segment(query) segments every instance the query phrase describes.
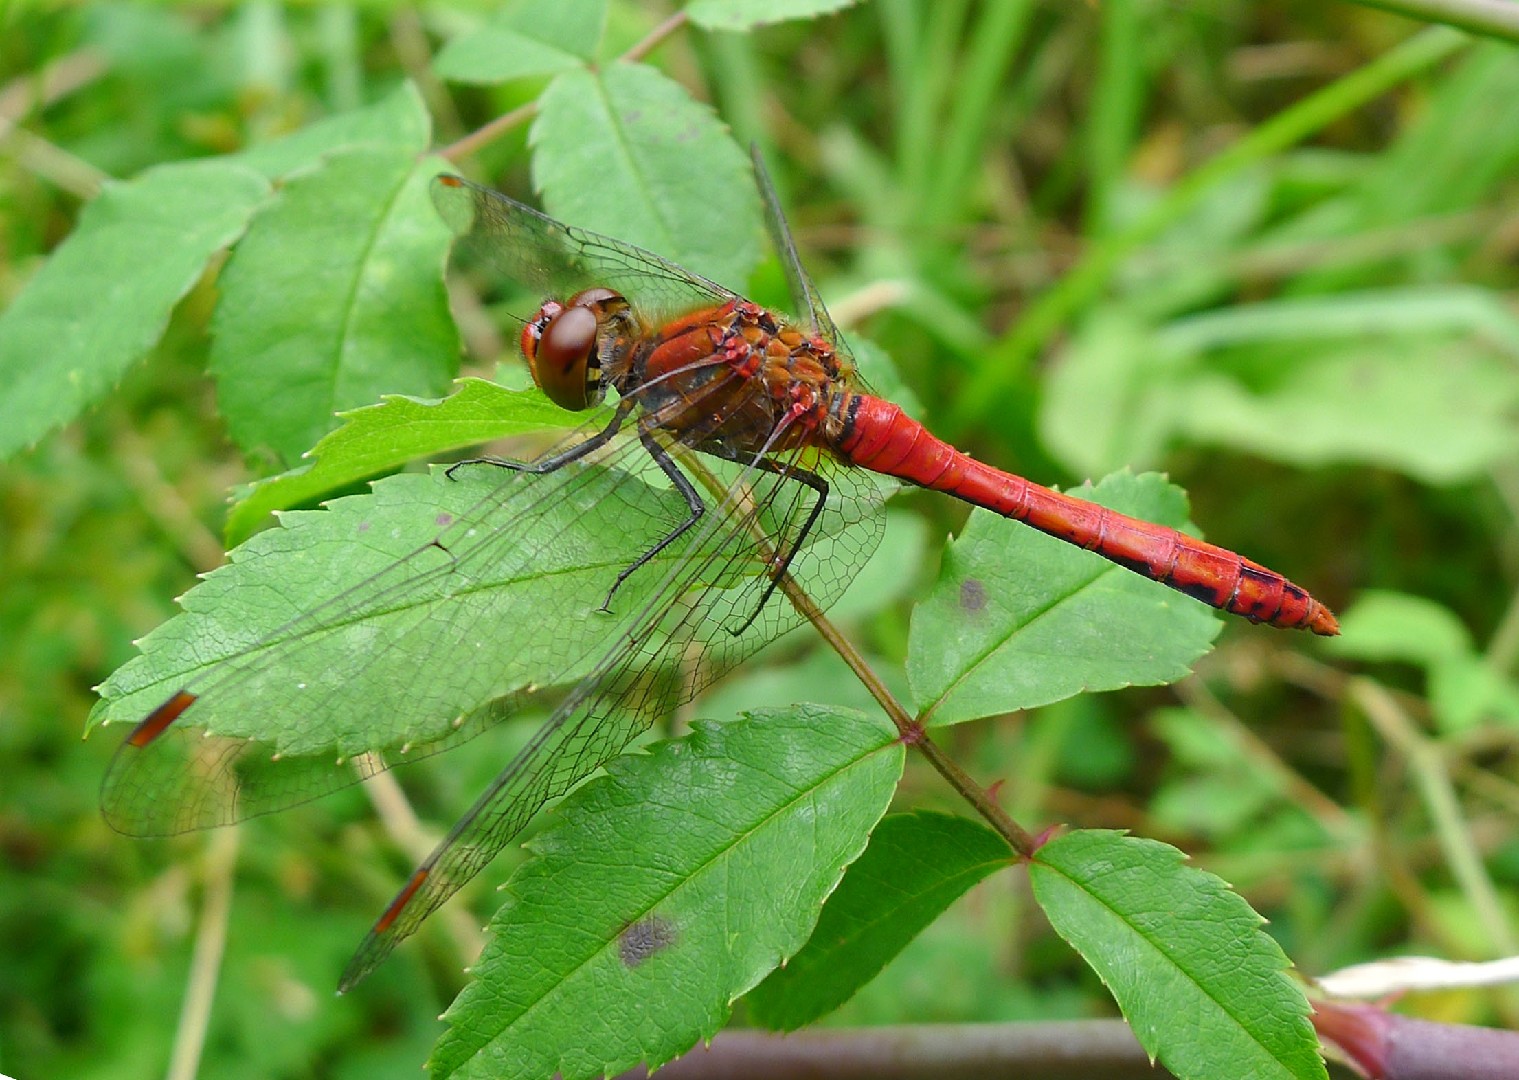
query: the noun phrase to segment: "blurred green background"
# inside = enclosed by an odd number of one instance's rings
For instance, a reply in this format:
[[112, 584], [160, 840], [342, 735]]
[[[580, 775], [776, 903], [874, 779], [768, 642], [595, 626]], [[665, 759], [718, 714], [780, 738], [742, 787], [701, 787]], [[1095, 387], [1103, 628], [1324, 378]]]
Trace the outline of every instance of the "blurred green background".
[[[648, 58], [768, 154], [806, 259], [839, 321], [885, 346], [932, 427], [985, 460], [1061, 486], [1122, 467], [1165, 470], [1187, 490], [1206, 536], [1287, 573], [1347, 616], [1339, 644], [1231, 624], [1195, 677], [1175, 687], [1087, 697], [945, 733], [945, 742], [1022, 823], [1120, 827], [1177, 844], [1242, 890], [1306, 974], [1404, 952], [1477, 960], [1513, 953], [1518, 869], [1519, 421], [1519, 172], [1519, 52], [1353, 4], [879, 2], [742, 34], [680, 28]], [[113, 734], [79, 741], [92, 690], [219, 557], [227, 489], [273, 469], [230, 446], [205, 369], [215, 284], [210, 275], [178, 307], [162, 344], [85, 416], [0, 465], [0, 1071], [20, 1078], [154, 1076], [169, 1066], [200, 928], [235, 857], [225, 960], [215, 980], [201, 1074], [221, 1077], [414, 1076], [463, 977], [460, 939], [484, 919], [515, 855], [498, 859], [452, 921], [441, 918], [348, 999], [330, 996], [338, 970], [413, 860], [359, 791], [220, 834], [144, 844], [111, 833], [94, 805]], [[408, 77], [421, 85], [442, 144], [534, 99], [541, 82], [448, 82], [433, 67], [438, 49], [488, 20], [487, 5], [93, 5], [0, 7], [0, 308], [17, 297], [102, 183], [159, 163], [226, 153], [376, 100]], [[1112, 1015], [1106, 992], [1032, 909], [1021, 873], [1002, 873], [972, 892], [830, 1022], [879, 1023]], [[896, 506], [918, 523], [895, 547], [902, 599], [848, 625], [892, 679], [902, 668], [912, 601], [933, 583], [940, 542], [965, 516], [950, 500], [912, 493]], [[495, 772], [522, 732], [514, 729], [405, 772], [404, 787], [423, 820], [443, 829]], [[694, 715], [715, 716], [812, 695], [820, 658], [800, 634], [695, 703]], [[1411, 995], [1401, 1007], [1429, 1018], [1514, 1025], [1519, 994], [1489, 990]], [[476, 159], [499, 187], [530, 198], [525, 125], [514, 126]], [[641, 40], [672, 9], [661, 4], [611, 3], [607, 56]], [[956, 808], [932, 773], [910, 771], [901, 804]]]

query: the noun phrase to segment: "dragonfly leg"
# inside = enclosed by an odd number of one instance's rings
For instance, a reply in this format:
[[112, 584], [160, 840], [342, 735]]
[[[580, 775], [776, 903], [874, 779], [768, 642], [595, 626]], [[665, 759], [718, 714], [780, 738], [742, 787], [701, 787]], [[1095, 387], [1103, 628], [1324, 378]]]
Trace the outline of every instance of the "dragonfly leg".
[[600, 610], [609, 613], [612, 599], [623, 583], [634, 573], [689, 530], [700, 520], [707, 508], [690, 481], [658, 442], [648, 431], [641, 431], [639, 438], [650, 455], [685, 499], [689, 510], [688, 517], [631, 564], [622, 570], [608, 592]]
[[521, 462], [486, 456], [464, 459], [449, 466], [445, 471], [445, 476], [453, 480], [455, 471], [469, 465], [486, 464], [511, 470], [538, 474], [549, 473], [584, 457], [610, 442], [625, 423], [637, 401], [631, 396], [620, 401], [607, 427], [582, 441], [559, 452], [531, 462]]
[[772, 567], [769, 574], [770, 579], [758, 604], [738, 628], [730, 631], [735, 637], [741, 635], [751, 627], [765, 607], [816, 523], [825, 507], [829, 486], [822, 476], [809, 470], [764, 456], [751, 459], [743, 459], [745, 464], [769, 473], [796, 481], [810, 488], [817, 493], [817, 500], [794, 540], [784, 546], [784, 550], [777, 550], [772, 557]]
[[489, 456], [477, 456], [452, 463], [445, 471], [445, 476], [451, 480], [456, 479], [455, 472], [467, 466], [480, 465], [488, 465], [511, 470], [523, 470], [526, 463], [508, 459]]

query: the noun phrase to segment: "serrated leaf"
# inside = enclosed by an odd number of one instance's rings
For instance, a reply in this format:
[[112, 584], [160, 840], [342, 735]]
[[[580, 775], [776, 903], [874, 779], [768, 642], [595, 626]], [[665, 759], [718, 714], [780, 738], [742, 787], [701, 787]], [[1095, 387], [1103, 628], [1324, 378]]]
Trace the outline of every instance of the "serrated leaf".
[[686, 10], [693, 23], [710, 30], [744, 30], [788, 20], [816, 17], [833, 13], [853, 5], [858, 0], [694, 0]]
[[606, 24], [607, 0], [521, 0], [496, 13], [484, 26], [451, 40], [440, 52], [434, 63], [435, 72], [444, 79], [460, 82], [488, 84], [519, 78], [549, 75], [576, 68], [593, 59]]
[[748, 161], [710, 108], [692, 99], [681, 86], [646, 65], [616, 63], [599, 72], [573, 71], [557, 76], [539, 99], [539, 114], [531, 133], [534, 181], [550, 214], [567, 222], [600, 231], [646, 248], [729, 287], [743, 285], [759, 256], [760, 221], [758, 197]]
[[69, 420], [112, 388], [131, 364], [143, 356], [162, 335], [174, 307], [200, 277], [212, 254], [235, 240], [269, 190], [267, 183], [249, 168], [224, 160], [161, 165], [128, 182], [107, 184], [100, 195], [85, 208], [73, 233], [62, 243], [0, 319], [0, 401], [7, 420], [0, 427], [0, 455], [9, 455]]
[[420, 155], [428, 149], [431, 138], [431, 124], [427, 108], [414, 84], [408, 80], [381, 100], [369, 106], [322, 118], [286, 136], [248, 149], [235, 156], [235, 160], [262, 173], [270, 179], [277, 179], [317, 163], [323, 156], [363, 147], [394, 149]]
[[306, 504], [324, 495], [397, 468], [407, 462], [516, 435], [568, 427], [580, 422], [581, 418], [552, 404], [541, 392], [509, 390], [478, 378], [459, 379], [456, 392], [438, 402], [391, 395], [379, 404], [340, 413], [344, 425], [326, 436], [306, 455], [312, 463], [253, 484], [229, 513], [225, 533], [229, 547], [246, 540], [270, 512]]
[[221, 276], [222, 297], [214, 321], [211, 366], [230, 433], [245, 450], [268, 448], [291, 460], [332, 427], [336, 411], [374, 402], [385, 392], [439, 396], [458, 367], [459, 345], [441, 274], [452, 237], [431, 206], [426, 185], [445, 163], [435, 159], [418, 161], [409, 150], [364, 148], [335, 154], [289, 183], [255, 219]]
[[[436, 740], [458, 715], [529, 685], [558, 685], [579, 677], [588, 654], [623, 627], [661, 577], [658, 567], [630, 577], [619, 594], [618, 615], [598, 615], [610, 578], [665, 536], [685, 505], [674, 491], [627, 484], [616, 469], [571, 466], [539, 477], [479, 465], [447, 479], [442, 472], [392, 476], [374, 484], [374, 495], [339, 498], [322, 510], [283, 514], [280, 527], [257, 534], [180, 600], [185, 612], [157, 628], [140, 642], [141, 653], [106, 680], [89, 724], [139, 720], [179, 688], [232, 657], [244, 683], [219, 712], [200, 701], [195, 723], [213, 733], [261, 741], [283, 755], [349, 756], [380, 747]], [[509, 531], [488, 538], [487, 546], [469, 538], [495, 507], [512, 498]], [[447, 573], [449, 547], [469, 556]], [[319, 711], [331, 699], [344, 706], [338, 716]], [[268, 667], [262, 662], [273, 649], [282, 662]]]
[[641, 1061], [657, 1067], [719, 1030], [735, 1000], [805, 942], [822, 904], [887, 807], [903, 765], [903, 749], [893, 730], [879, 720], [848, 711], [802, 706], [725, 725], [699, 725], [687, 739], [655, 746], [647, 756], [622, 758], [564, 802], [532, 844], [533, 856], [512, 878], [471, 982], [444, 1016], [450, 1025], [429, 1065], [434, 1077], [548, 1077], [557, 1071], [568, 1080], [618, 1072]]
[[1287, 978], [1288, 962], [1277, 945], [1261, 928], [1263, 920], [1218, 877], [1185, 865], [1183, 853], [1168, 845], [1106, 831], [1071, 831], [1040, 847], [1029, 867], [1034, 896], [1058, 933], [1080, 953], [1107, 985], [1142, 1046], [1181, 1080], [1321, 1080], [1327, 1076], [1302, 991]]
[[978, 822], [950, 815], [923, 812], [887, 816], [874, 831], [864, 854], [850, 867], [838, 889], [830, 896], [807, 946], [745, 997], [756, 1022], [773, 1030], [792, 1031], [812, 1022], [846, 1002], [956, 899], [976, 883], [1015, 860], [1005, 841]]
[[[1080, 692], [1167, 683], [1186, 676], [1192, 662], [1208, 650], [1221, 625], [1205, 605], [1064, 542], [978, 509], [945, 553], [938, 583], [912, 615], [907, 668], [919, 714], [932, 724], [948, 724], [1056, 701]], [[1069, 493], [1133, 516], [1175, 528], [1187, 527], [1185, 494], [1155, 474], [1136, 476], [1123, 472]]]

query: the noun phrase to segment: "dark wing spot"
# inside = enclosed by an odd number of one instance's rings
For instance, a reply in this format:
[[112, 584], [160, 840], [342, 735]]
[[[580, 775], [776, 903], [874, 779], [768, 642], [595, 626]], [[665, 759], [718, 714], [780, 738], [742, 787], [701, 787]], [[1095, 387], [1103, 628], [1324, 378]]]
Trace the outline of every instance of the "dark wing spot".
[[135, 726], [126, 739], [126, 744], [140, 748], [146, 746], [153, 742], [197, 700], [196, 695], [181, 689]]
[[656, 915], [631, 923], [619, 936], [618, 945], [620, 959], [626, 967], [633, 968], [674, 943], [678, 935], [673, 923]]
[[970, 578], [961, 583], [959, 601], [962, 608], [967, 611], [978, 612], [985, 608], [987, 601], [987, 592], [985, 584], [980, 579]]

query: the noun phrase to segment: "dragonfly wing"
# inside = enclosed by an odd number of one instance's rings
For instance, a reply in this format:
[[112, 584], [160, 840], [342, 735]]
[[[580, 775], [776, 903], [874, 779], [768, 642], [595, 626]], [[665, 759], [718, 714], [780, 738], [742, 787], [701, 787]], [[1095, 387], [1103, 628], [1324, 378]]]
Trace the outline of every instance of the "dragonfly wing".
[[318, 799], [389, 769], [452, 749], [510, 714], [504, 707], [487, 714], [473, 715], [443, 736], [428, 743], [377, 748], [348, 758], [281, 755], [267, 742], [214, 735], [199, 727], [172, 727], [148, 744], [139, 745], [129, 736], [115, 756], [102, 784], [101, 807], [108, 824], [122, 834], [145, 837], [164, 836], [229, 824]]
[[797, 316], [807, 319], [811, 331], [829, 342], [847, 358], [849, 352], [822, 300], [811, 277], [802, 265], [791, 230], [779, 203], [778, 196], [757, 145], [751, 145], [751, 159], [764, 210], [767, 229], [785, 274]]
[[737, 298], [730, 290], [644, 249], [586, 229], [567, 225], [496, 191], [447, 173], [434, 178], [431, 189], [434, 204], [456, 235], [455, 257], [464, 264], [485, 265], [501, 276], [541, 290], [544, 295], [562, 300], [587, 287], [602, 286], [614, 289], [633, 301], [644, 317], [656, 323], [666, 315]]
[[[712, 509], [628, 630], [412, 876], [368, 934], [342, 978], [343, 991], [364, 977], [446, 900], [491, 861], [544, 803], [562, 794], [619, 753], [636, 736], [765, 643], [801, 622], [791, 605], [768, 587], [774, 544], [802, 541], [795, 530], [816, 505], [816, 492], [786, 476], [750, 467], [733, 474], [722, 499]], [[879, 539], [884, 488], [859, 470], [841, 470], [805, 450], [778, 456], [780, 462], [827, 474], [830, 502], [792, 562], [791, 571], [822, 607], [834, 602], [873, 551]]]
[[[643, 475], [654, 466], [636, 439], [626, 438], [597, 459], [540, 475], [480, 465], [459, 472], [457, 480], [413, 475], [382, 482], [371, 501], [340, 502], [252, 545], [202, 585], [231, 605], [240, 594], [255, 598], [223, 617], [193, 591], [186, 599], [179, 648], [145, 649], [146, 675], [126, 667], [108, 682], [104, 716], [142, 716], [146, 703], [158, 704], [124, 741], [104, 779], [101, 808], [114, 828], [133, 835], [162, 835], [225, 824], [314, 799], [387, 767], [454, 747], [506, 715], [504, 705], [536, 686], [574, 685], [627, 621], [598, 611], [609, 577], [670, 531], [687, 513], [677, 494], [650, 488]], [[264, 626], [245, 626], [251, 611], [273, 612]], [[641, 586], [633, 581], [627, 597], [631, 608]], [[293, 613], [281, 623], [279, 603], [287, 603]], [[328, 599], [301, 610], [325, 589]]]
[[[416, 931], [428, 916], [490, 863], [546, 802], [561, 795], [621, 752], [652, 721], [646, 710], [619, 713], [609, 707], [618, 695], [603, 694], [602, 709], [573, 698], [564, 703], [416, 871], [367, 935], [342, 975], [338, 992], [346, 992], [384, 960], [397, 944]], [[590, 679], [603, 680], [608, 675], [599, 672]]]

